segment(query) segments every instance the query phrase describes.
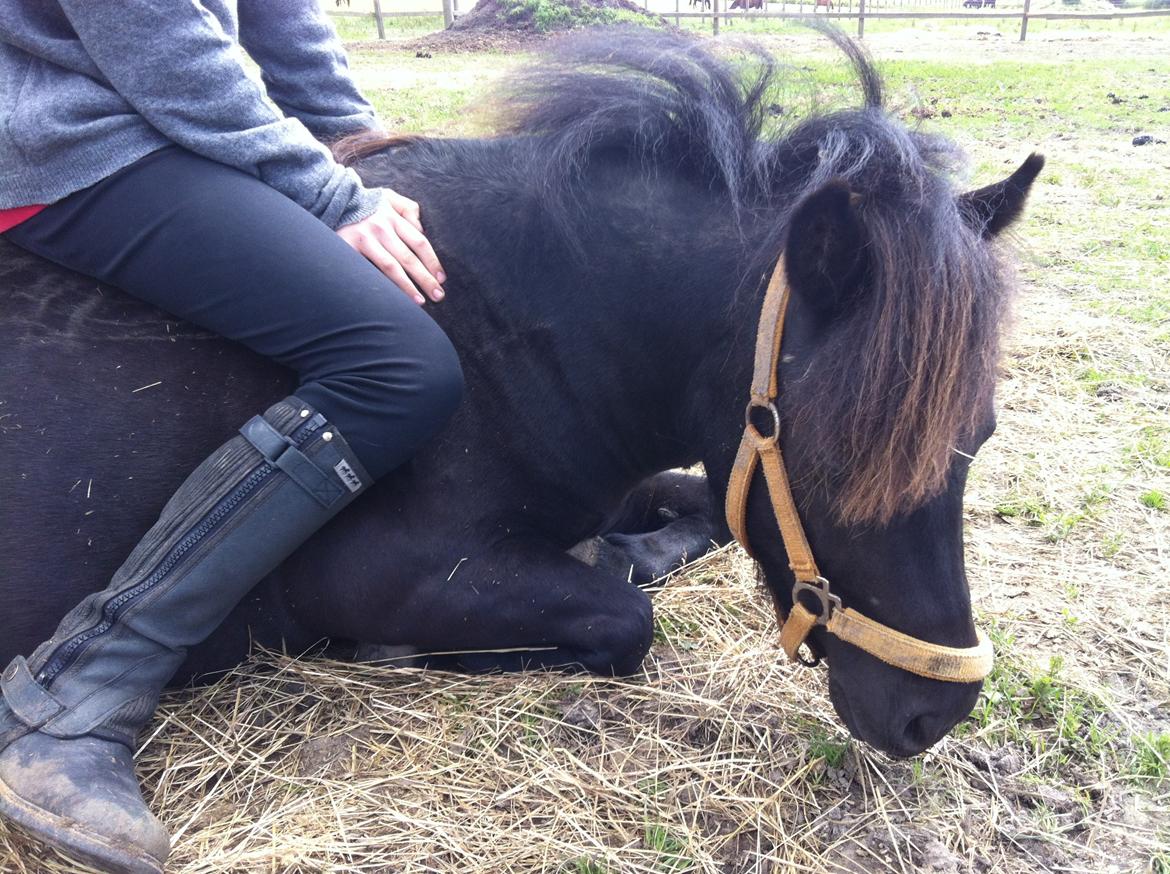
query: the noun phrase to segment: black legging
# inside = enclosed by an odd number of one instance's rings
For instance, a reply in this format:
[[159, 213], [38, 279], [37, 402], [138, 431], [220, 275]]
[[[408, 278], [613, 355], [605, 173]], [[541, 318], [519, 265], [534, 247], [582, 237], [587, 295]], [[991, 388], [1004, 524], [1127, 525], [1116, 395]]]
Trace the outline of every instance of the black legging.
[[151, 154], [93, 186], [68, 196], [4, 235], [27, 250], [118, 287], [177, 316], [234, 341], [295, 370], [301, 382], [296, 395], [322, 412], [343, 434], [372, 476], [378, 477], [402, 463], [447, 421], [462, 396], [462, 375], [456, 353], [444, 333], [423, 310], [329, 228], [286, 197], [249, 175], [171, 146]]

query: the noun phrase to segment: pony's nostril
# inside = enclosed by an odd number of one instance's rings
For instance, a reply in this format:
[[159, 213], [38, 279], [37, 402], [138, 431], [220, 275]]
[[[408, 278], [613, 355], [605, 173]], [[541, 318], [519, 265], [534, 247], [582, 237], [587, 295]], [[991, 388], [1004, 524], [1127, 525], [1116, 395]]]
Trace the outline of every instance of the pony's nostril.
[[970, 684], [963, 687], [923, 680], [919, 686], [916, 678], [884, 699], [864, 694], [870, 687], [848, 688], [830, 673], [829, 684], [830, 700], [853, 736], [894, 757], [909, 758], [918, 755], [938, 742], [962, 719], [972, 711], [981, 684]]
[[913, 750], [912, 755], [924, 749], [932, 743], [934, 739], [929, 737], [928, 717], [920, 715], [911, 719], [904, 728], [902, 739], [902, 747], [908, 750]]
[[907, 757], [916, 755], [930, 747], [942, 738], [951, 727], [951, 723], [942, 718], [937, 714], [928, 712], [917, 715], [908, 721], [898, 742], [899, 754]]

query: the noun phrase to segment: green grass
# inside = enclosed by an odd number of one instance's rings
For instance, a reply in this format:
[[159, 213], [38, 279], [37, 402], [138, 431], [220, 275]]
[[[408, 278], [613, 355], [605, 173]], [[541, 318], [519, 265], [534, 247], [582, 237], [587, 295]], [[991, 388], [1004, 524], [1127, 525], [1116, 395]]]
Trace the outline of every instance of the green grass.
[[1145, 734], [1135, 739], [1135, 752], [1133, 760], [1133, 772], [1136, 776], [1161, 781], [1170, 778], [1170, 732]]
[[1068, 538], [1081, 523], [1097, 521], [1104, 517], [1113, 488], [1103, 483], [1096, 483], [1077, 496], [1075, 506], [1056, 507], [1043, 497], [1020, 490], [1019, 486], [994, 505], [993, 510], [999, 518], [1017, 520], [1027, 525], [1042, 529], [1044, 538], [1050, 542], [1058, 542]]
[[643, 839], [645, 847], [658, 855], [653, 865], [653, 870], [665, 874], [674, 874], [694, 870], [697, 866], [695, 862], [687, 853], [686, 842], [675, 835], [667, 826], [659, 824], [646, 825]]
[[[432, 16], [383, 17], [384, 30], [388, 39], [413, 37], [435, 32], [443, 29], [443, 15], [439, 13]], [[377, 26], [372, 16], [331, 16], [331, 20], [340, 37], [345, 41], [370, 41], [378, 39]]]
[[413, 52], [390, 51], [379, 48], [360, 48], [349, 52], [350, 64], [363, 87], [363, 91], [374, 106], [383, 127], [389, 131], [449, 136], [487, 136], [495, 129], [488, 99], [492, 84], [523, 61], [522, 57], [494, 54], [473, 55], [473, 61], [461, 59], [454, 62], [450, 56], [437, 54], [430, 58], [416, 58]]
[[986, 681], [970, 720], [967, 732], [976, 731], [993, 747], [1014, 744], [1028, 748], [1037, 759], [1048, 762], [1044, 769], [1050, 775], [1071, 762], [1088, 762], [1107, 754], [1119, 759], [1124, 743], [1120, 731], [1111, 725], [1107, 703], [1099, 696], [1068, 684], [1063, 677], [1063, 658], [1051, 656], [1045, 669], [1039, 669], [1022, 664], [1013, 654], [1014, 637], [994, 624], [989, 630], [997, 655], [995, 667]]
[[641, 779], [638, 783], [639, 790], [650, 797], [657, 797], [666, 793], [670, 788], [670, 784], [663, 779], [657, 776], [652, 776]]
[[1100, 547], [1102, 555], [1108, 559], [1112, 559], [1119, 555], [1128, 542], [1125, 532], [1119, 532], [1106, 533], [1100, 540]]
[[1014, 491], [993, 507], [995, 513], [1003, 519], [1018, 519], [1030, 525], [1043, 526], [1053, 517], [1053, 507], [1041, 497], [1020, 493]]
[[1140, 436], [1131, 447], [1129, 453], [1132, 462], [1139, 465], [1170, 469], [1170, 432], [1150, 425], [1142, 429]]
[[1148, 782], [1160, 782], [1170, 778], [1170, 732], [1127, 734], [1110, 718], [1110, 706], [1099, 694], [1071, 685], [1063, 678], [1064, 668], [1062, 657], [1051, 657], [1046, 668], [1038, 669], [1024, 665], [1012, 654], [1013, 638], [994, 625], [991, 632], [997, 651], [997, 663], [985, 686], [972, 716], [959, 735], [979, 734], [993, 748], [1013, 744], [1029, 749], [1034, 757], [1030, 775], [1038, 779], [1058, 778], [1067, 767], [1103, 763], [1109, 772]]
[[656, 614], [654, 620], [653, 639], [655, 643], [669, 643], [680, 648], [691, 648], [694, 640], [702, 636], [702, 628], [698, 623], [692, 620], [673, 616], [666, 614]]
[[823, 729], [813, 728], [808, 746], [808, 757], [813, 760], [822, 760], [826, 766], [834, 768], [838, 767], [842, 764], [849, 749], [850, 742], [828, 734]]
[[1167, 509], [1167, 500], [1165, 495], [1161, 491], [1155, 490], [1151, 490], [1142, 494], [1139, 499], [1142, 505], [1148, 508], [1163, 511]]
[[1095, 366], [1088, 366], [1077, 373], [1077, 378], [1087, 392], [1092, 395], [1096, 395], [1104, 386], [1114, 385], [1138, 387], [1148, 385], [1150, 381], [1150, 375], [1142, 373], [1135, 373], [1113, 368], [1102, 368]]
[[610, 869], [604, 862], [595, 860], [590, 858], [580, 858], [571, 862], [569, 866], [563, 869], [564, 874], [610, 874]]
[[[881, 64], [892, 93], [908, 103], [915, 98], [938, 112], [927, 119], [932, 127], [970, 135], [1011, 134], [1023, 142], [1050, 138], [1054, 121], [1058, 118], [1062, 131], [1127, 131], [1134, 127], [1158, 126], [1160, 99], [1147, 99], [1136, 104], [1113, 105], [1107, 93], [1159, 94], [1158, 74], [1150, 69], [1149, 61], [1117, 59], [1107, 63], [1078, 65], [1078, 87], [1067, 88], [1068, 69], [1061, 64], [1023, 64], [1013, 61], [992, 61], [979, 68], [980, 88], [970, 88], [970, 80], [956, 65], [927, 61], [895, 61]], [[1123, 168], [1104, 168], [1076, 163], [1067, 169], [1092, 175], [1088, 186], [1130, 177], [1130, 172]], [[951, 114], [945, 118], [940, 111], [947, 109]]]

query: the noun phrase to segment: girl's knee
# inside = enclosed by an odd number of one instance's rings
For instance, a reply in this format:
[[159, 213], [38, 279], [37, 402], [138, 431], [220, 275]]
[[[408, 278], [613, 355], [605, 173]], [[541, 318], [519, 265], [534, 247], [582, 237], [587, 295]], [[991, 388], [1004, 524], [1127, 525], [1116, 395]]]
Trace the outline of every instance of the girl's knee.
[[410, 421], [410, 430], [424, 439], [439, 430], [456, 410], [463, 396], [464, 378], [458, 354], [447, 336], [436, 323], [424, 315], [404, 330], [400, 324], [393, 330], [388, 330], [378, 345], [389, 354], [377, 356], [363, 375], [374, 378], [386, 417], [398, 421], [400, 427], [404, 418]]
[[458, 354], [444, 332], [425, 312], [386, 305], [389, 311], [381, 318], [367, 309], [359, 323], [331, 334], [328, 350], [313, 372], [301, 373], [303, 383], [318, 386], [330, 401], [329, 405], [342, 432], [349, 436], [343, 424], [355, 433], [354, 445], [369, 446], [368, 454], [388, 453], [392, 461], [401, 461], [401, 455], [418, 449], [447, 423], [463, 398], [464, 380]]

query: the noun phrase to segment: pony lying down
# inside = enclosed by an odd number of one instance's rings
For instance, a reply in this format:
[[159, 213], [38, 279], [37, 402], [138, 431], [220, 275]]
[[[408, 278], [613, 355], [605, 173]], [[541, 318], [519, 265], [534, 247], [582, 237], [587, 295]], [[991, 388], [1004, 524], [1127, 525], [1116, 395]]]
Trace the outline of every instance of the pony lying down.
[[[964, 194], [954, 188], [955, 148], [937, 137], [908, 129], [883, 109], [880, 78], [854, 44], [832, 36], [858, 72], [860, 108], [812, 115], [775, 130], [768, 95], [778, 76], [768, 56], [723, 60], [709, 44], [663, 33], [608, 30], [558, 42], [555, 56], [520, 74], [502, 95], [511, 117], [498, 137], [476, 140], [371, 137], [340, 144], [366, 181], [416, 198], [448, 275], [449, 298], [432, 312], [460, 352], [467, 394], [451, 425], [409, 464], [377, 484], [260, 584], [208, 641], [191, 650], [175, 682], [231, 668], [254, 643], [301, 652], [324, 640], [417, 651], [420, 663], [470, 672], [555, 667], [623, 675], [637, 670], [652, 641], [652, 603], [642, 585], [733, 537], [723, 509], [759, 564], [793, 650], [824, 659], [833, 705], [853, 735], [897, 756], [927, 749], [969, 713], [989, 655], [973, 623], [963, 557], [962, 506], [967, 466], [993, 428], [998, 337], [1010, 285], [998, 237], [1019, 215], [1043, 160], [1035, 155], [1004, 181]], [[186, 473], [242, 421], [291, 389], [293, 376], [237, 347], [0, 242], [0, 385], [7, 463], [0, 472], [0, 665], [49, 636], [60, 616], [107, 580]], [[101, 513], [70, 488], [81, 469], [104, 487]], [[705, 478], [669, 472], [702, 462]]]

